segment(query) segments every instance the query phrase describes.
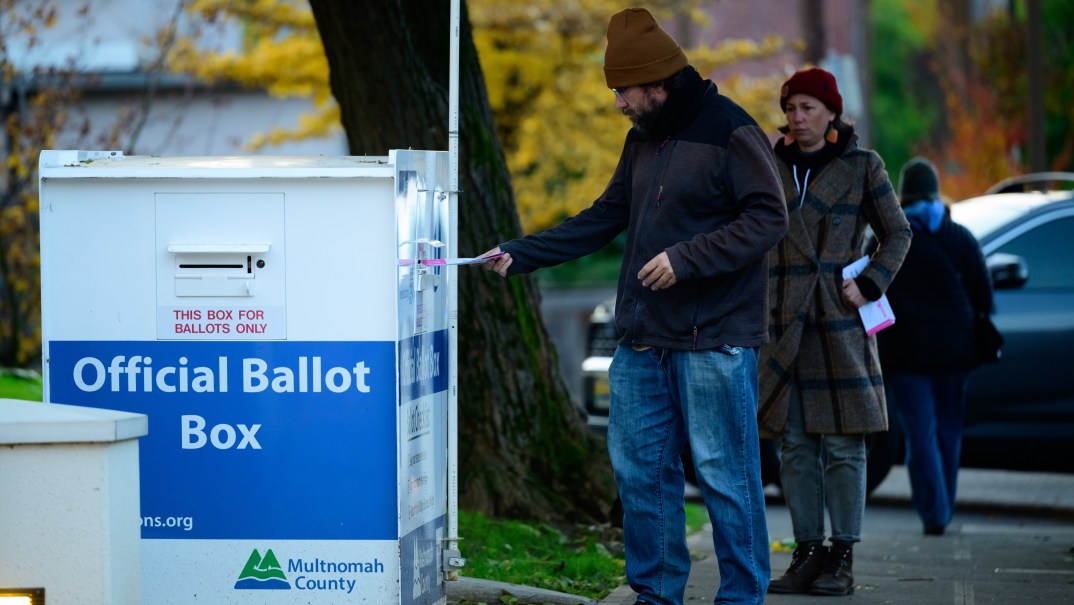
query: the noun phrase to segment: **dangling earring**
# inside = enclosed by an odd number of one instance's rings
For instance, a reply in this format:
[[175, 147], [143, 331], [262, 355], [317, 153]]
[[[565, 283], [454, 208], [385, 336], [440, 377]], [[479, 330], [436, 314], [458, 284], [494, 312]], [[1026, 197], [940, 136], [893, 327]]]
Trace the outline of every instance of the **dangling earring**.
[[827, 142], [833, 144], [837, 143], [838, 139], [838, 130], [830, 123], [828, 128], [825, 134], [825, 138]]

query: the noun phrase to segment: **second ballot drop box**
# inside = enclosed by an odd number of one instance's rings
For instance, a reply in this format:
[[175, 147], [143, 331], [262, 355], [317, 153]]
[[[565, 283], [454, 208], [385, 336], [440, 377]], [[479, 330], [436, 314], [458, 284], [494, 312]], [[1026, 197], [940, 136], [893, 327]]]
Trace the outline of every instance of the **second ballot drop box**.
[[128, 157], [113, 152], [43, 151], [40, 160], [43, 369], [46, 401], [148, 414], [150, 432], [140, 442], [140, 516], [142, 547], [144, 603], [236, 603], [441, 603], [446, 601], [442, 571], [448, 500], [447, 412], [449, 381], [449, 300], [455, 268], [422, 261], [444, 258], [450, 249], [446, 152], [396, 151], [384, 157]]

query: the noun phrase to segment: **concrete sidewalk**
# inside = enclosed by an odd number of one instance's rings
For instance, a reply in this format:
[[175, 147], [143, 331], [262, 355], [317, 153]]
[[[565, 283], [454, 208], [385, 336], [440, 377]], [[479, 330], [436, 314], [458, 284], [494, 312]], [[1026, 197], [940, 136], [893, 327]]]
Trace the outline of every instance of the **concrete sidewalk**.
[[[989, 511], [1030, 514], [1039, 513], [1044, 516], [1074, 519], [1074, 474], [1061, 474], [962, 469], [959, 474], [958, 511]], [[711, 603], [719, 584], [719, 575], [713, 550], [711, 527], [690, 536], [689, 544], [696, 557], [687, 586], [686, 603]], [[874, 490], [867, 503], [867, 526], [869, 506], [894, 506], [907, 509], [907, 535], [914, 536], [921, 533], [917, 516], [911, 510], [909, 481], [904, 466], [894, 466], [883, 483]], [[770, 498], [769, 515], [770, 539], [774, 541], [791, 536], [789, 517], [781, 498]], [[636, 595], [628, 586], [621, 586], [597, 605], [633, 605]], [[791, 554], [772, 552], [772, 577], [781, 576], [789, 563]], [[776, 601], [826, 598], [799, 595], [779, 595], [765, 600]], [[861, 601], [870, 597], [860, 591], [849, 598]], [[968, 601], [955, 599], [955, 603], [973, 603], [972, 598]], [[861, 573], [856, 564], [856, 577], [870, 572]], [[913, 602], [929, 602], [927, 596]]]
[[[958, 507], [960, 511], [985, 510], [1014, 512], [1074, 519], [1074, 475], [966, 469], [962, 469], [959, 476]], [[599, 602], [578, 596], [528, 587], [474, 579], [465, 578], [448, 584], [449, 602], [496, 603], [509, 594], [519, 604], [584, 605], [633, 605], [636, 595], [628, 586], [621, 586]], [[689, 546], [696, 556], [687, 588], [686, 603], [711, 603], [719, 582], [719, 575], [713, 550], [711, 529], [707, 528], [689, 537]], [[867, 505], [905, 507], [908, 512], [907, 519], [913, 519], [912, 533], [919, 533], [916, 516], [910, 510], [910, 488], [905, 469], [902, 465], [893, 467], [888, 477], [871, 495]], [[770, 498], [770, 538], [776, 541], [789, 534], [789, 522], [785, 508], [777, 494]], [[772, 570], [774, 577], [782, 574], [789, 561], [789, 553], [772, 552]], [[792, 595], [784, 598], [811, 598]]]

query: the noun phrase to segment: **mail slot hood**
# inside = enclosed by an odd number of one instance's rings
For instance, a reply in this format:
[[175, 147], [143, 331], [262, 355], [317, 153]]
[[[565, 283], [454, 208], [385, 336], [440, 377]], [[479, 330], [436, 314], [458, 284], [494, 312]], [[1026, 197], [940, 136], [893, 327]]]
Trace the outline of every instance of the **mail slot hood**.
[[169, 244], [167, 250], [175, 256], [175, 296], [211, 296], [249, 297], [254, 295], [257, 276], [266, 266], [265, 255], [272, 246], [267, 243], [252, 244]]

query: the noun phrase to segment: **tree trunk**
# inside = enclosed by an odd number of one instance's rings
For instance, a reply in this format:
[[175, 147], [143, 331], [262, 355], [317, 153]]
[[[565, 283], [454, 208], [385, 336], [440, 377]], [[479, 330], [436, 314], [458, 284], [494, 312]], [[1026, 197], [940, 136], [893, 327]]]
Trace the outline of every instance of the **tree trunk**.
[[[606, 520], [615, 494], [603, 441], [590, 434], [569, 396], [559, 370], [558, 358], [539, 315], [539, 291], [528, 275], [505, 279], [479, 268], [459, 268], [459, 421], [460, 507], [502, 517], [572, 521]], [[350, 0], [310, 0], [329, 63], [331, 89], [340, 106], [351, 154], [384, 155], [391, 149], [447, 149], [450, 7], [445, 0], [398, 0], [386, 2], [355, 3]], [[473, 257], [521, 233], [509, 178], [490, 108], [464, 5], [460, 39], [459, 255]]]
[[827, 49], [826, 21], [824, 7], [825, 3], [821, 0], [806, 0], [800, 4], [800, 12], [802, 29], [805, 40], [805, 47], [802, 52], [802, 61], [815, 65], [819, 65], [826, 55]]

